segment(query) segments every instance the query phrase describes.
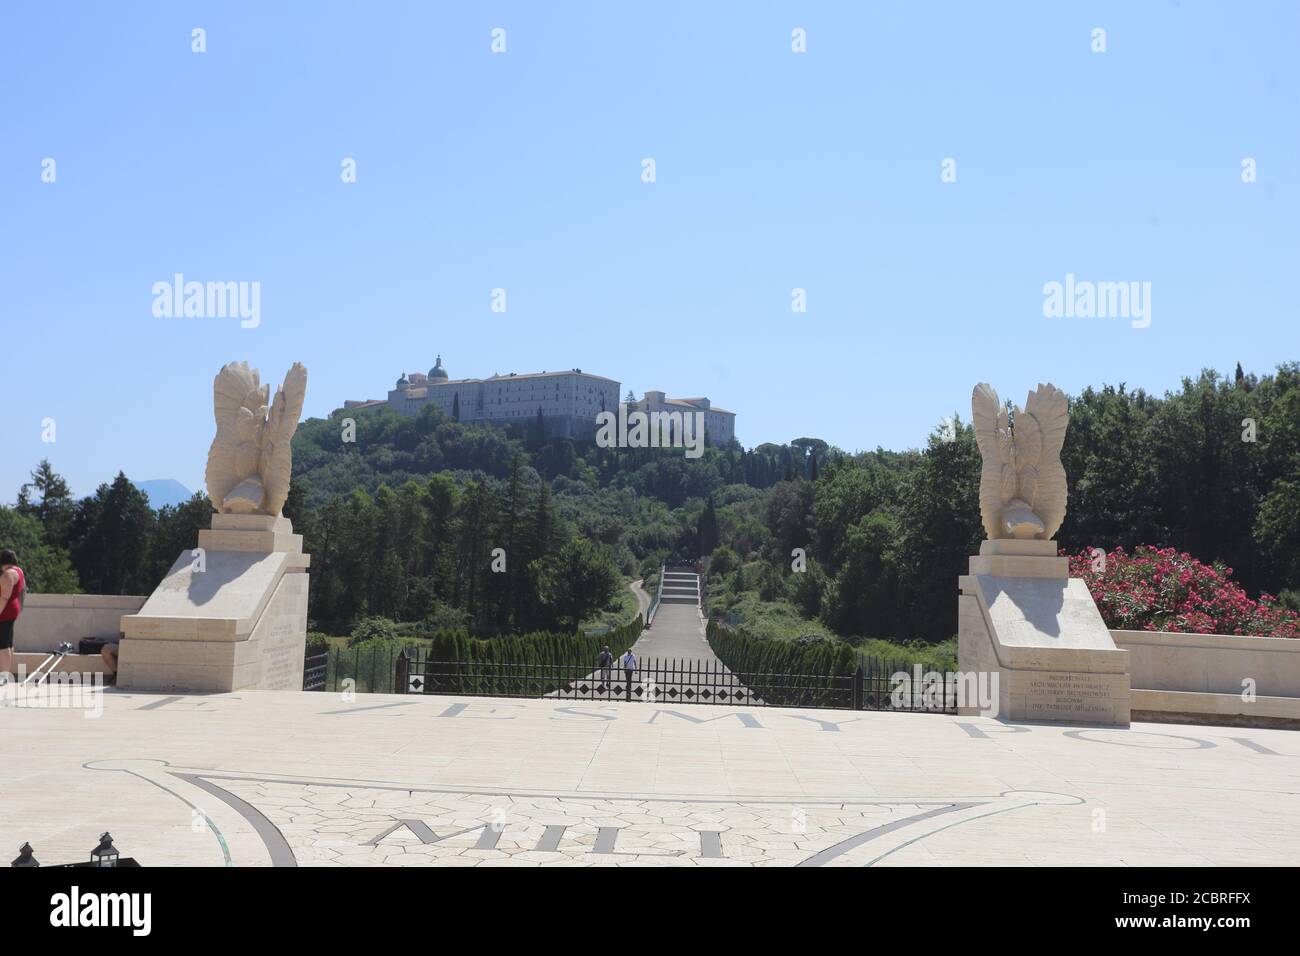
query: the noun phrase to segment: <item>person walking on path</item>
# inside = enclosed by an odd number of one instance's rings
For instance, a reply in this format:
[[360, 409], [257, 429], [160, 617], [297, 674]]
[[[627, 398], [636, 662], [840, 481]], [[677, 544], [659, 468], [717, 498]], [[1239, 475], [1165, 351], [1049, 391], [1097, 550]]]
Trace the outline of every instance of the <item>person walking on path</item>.
[[8, 680], [13, 671], [14, 623], [21, 614], [25, 595], [25, 574], [18, 565], [16, 553], [8, 548], [0, 551], [0, 682]]
[[635, 673], [637, 669], [637, 659], [630, 647], [622, 659], [622, 665], [625, 673], [627, 688], [627, 699], [632, 700], [632, 685]]
[[598, 666], [601, 672], [601, 679], [605, 682], [609, 682], [610, 673], [614, 660], [612, 653], [607, 645], [604, 645], [598, 655]]

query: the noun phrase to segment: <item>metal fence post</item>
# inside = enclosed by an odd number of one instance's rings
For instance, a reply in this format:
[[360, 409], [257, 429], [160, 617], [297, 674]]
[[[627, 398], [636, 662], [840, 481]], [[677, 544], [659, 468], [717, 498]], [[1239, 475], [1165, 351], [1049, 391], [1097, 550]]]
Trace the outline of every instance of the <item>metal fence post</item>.
[[852, 708], [856, 710], [860, 710], [864, 709], [864, 672], [860, 660], [852, 679]]
[[397, 659], [394, 692], [403, 694], [408, 693], [409, 682], [407, 673], [408, 669], [405, 646], [399, 653]]

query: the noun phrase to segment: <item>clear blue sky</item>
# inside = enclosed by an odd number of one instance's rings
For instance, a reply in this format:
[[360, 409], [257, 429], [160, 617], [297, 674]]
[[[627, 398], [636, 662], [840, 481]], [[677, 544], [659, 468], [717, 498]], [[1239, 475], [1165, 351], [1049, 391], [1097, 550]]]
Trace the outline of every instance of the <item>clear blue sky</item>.
[[[969, 414], [970, 386], [983, 379], [1018, 401], [1040, 379], [1067, 389], [1120, 381], [1160, 392], [1205, 366], [1263, 372], [1300, 355], [1295, 279], [1300, 252], [1300, 6], [1293, 2], [957, 3], [81, 3], [5, 1], [0, 8], [0, 501], [12, 501], [31, 467], [47, 455], [81, 495], [122, 469], [135, 479], [173, 477], [197, 490], [212, 432], [210, 380], [223, 362], [245, 358], [276, 382], [295, 359], [310, 369], [306, 414], [324, 415], [348, 398], [381, 397], [401, 371], [427, 370], [440, 352], [453, 377], [580, 366], [636, 389], [705, 396], [734, 411], [744, 445], [814, 434], [847, 449], [918, 446], [946, 413]], [[151, 286], [177, 272], [195, 280], [261, 282], [261, 327], [243, 330], [236, 319], [155, 319]], [[1044, 318], [1042, 286], [1069, 273], [1095, 281], [1151, 281], [1152, 321]], [[808, 313], [791, 313], [791, 288], [807, 288]], [[492, 288], [507, 288], [508, 313], [489, 311]], [[807, 29], [807, 54], [790, 52], [792, 28]], [[1258, 183], [1241, 183], [1242, 158], [1257, 160]], [[356, 158], [358, 183], [340, 182], [343, 158]], [[191, 53], [191, 28], [206, 29], [207, 53]], [[492, 28], [506, 29], [506, 54], [489, 51]], [[656, 159], [657, 183], [640, 182], [642, 158]], [[940, 182], [940, 162], [956, 159], [957, 183]], [[1091, 52], [1092, 28], [1106, 28], [1106, 53]], [[57, 182], [40, 182], [44, 158], [57, 160]], [[57, 442], [41, 442], [42, 419], [56, 420]]]

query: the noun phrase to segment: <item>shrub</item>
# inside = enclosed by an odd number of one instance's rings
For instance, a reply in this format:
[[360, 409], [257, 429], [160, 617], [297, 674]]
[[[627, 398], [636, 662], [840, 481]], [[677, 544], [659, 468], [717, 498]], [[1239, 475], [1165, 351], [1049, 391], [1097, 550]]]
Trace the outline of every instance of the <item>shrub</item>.
[[782, 600], [786, 599], [787, 587], [786, 582], [781, 572], [771, 565], [763, 565], [759, 576], [758, 590], [760, 599], [767, 602]]
[[453, 629], [466, 626], [469, 622], [469, 614], [461, 609], [454, 608], [441, 602], [434, 601], [419, 624], [417, 630], [424, 633], [428, 633], [444, 629]]
[[813, 634], [790, 640], [765, 639], [711, 619], [705, 631], [710, 646], [721, 661], [750, 691], [770, 705], [785, 706], [844, 706], [849, 687], [847, 680], [857, 670], [857, 661], [852, 648], [845, 642]]
[[1130, 554], [1120, 547], [1106, 555], [1104, 562], [1096, 561], [1089, 549], [1070, 557], [1070, 574], [1085, 580], [1108, 628], [1114, 629], [1279, 637], [1300, 637], [1300, 615], [1284, 607], [1273, 596], [1262, 592], [1258, 601], [1252, 600], [1238, 584], [1231, 580], [1232, 569], [1220, 563], [1205, 565], [1184, 552], [1141, 545]]
[[633, 621], [601, 634], [538, 632], [519, 635], [508, 634], [488, 639], [473, 638], [465, 629], [445, 630], [434, 633], [430, 640], [428, 659], [432, 661], [554, 665], [593, 664], [602, 646], [608, 645], [616, 658], [633, 645], [643, 630], [643, 618], [639, 614]]
[[810, 619], [818, 617], [822, 612], [823, 598], [827, 591], [828, 580], [820, 564], [809, 558], [806, 570], [793, 575], [790, 589], [792, 602], [798, 607], [803, 615]]
[[662, 552], [656, 552], [649, 555], [641, 562], [637, 574], [642, 579], [644, 588], [650, 593], [654, 593], [658, 586], [661, 566], [666, 553]]
[[722, 545], [713, 551], [709, 559], [708, 570], [709, 574], [720, 576], [732, 573], [740, 566], [740, 560], [736, 552], [726, 545]]
[[721, 661], [732, 671], [743, 675], [760, 674], [850, 675], [856, 668], [855, 656], [851, 646], [844, 642], [819, 635], [807, 635], [794, 640], [780, 640], [757, 637], [742, 629], [731, 627], [717, 620], [710, 620], [705, 632], [710, 646]]
[[396, 640], [399, 636], [398, 625], [390, 619], [382, 616], [372, 616], [359, 619], [351, 631], [347, 646], [352, 647], [365, 642], [375, 640]]

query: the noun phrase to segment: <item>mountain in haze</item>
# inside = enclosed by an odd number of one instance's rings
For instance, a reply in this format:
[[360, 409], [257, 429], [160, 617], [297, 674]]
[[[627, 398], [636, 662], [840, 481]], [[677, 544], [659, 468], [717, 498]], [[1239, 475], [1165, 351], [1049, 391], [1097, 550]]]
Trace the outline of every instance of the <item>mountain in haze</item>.
[[157, 510], [167, 505], [176, 506], [189, 500], [193, 493], [179, 482], [173, 479], [154, 479], [132, 482], [136, 487], [148, 496], [151, 507]]

